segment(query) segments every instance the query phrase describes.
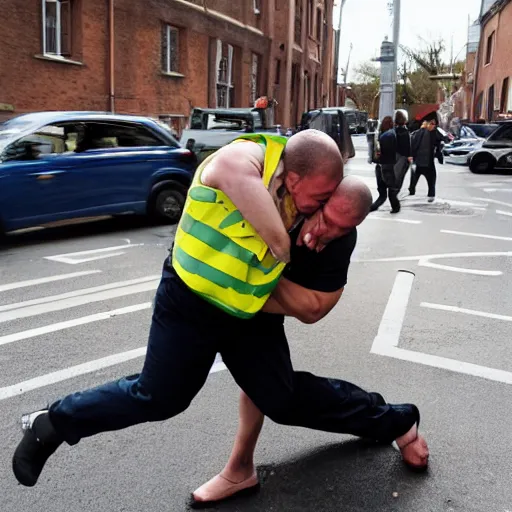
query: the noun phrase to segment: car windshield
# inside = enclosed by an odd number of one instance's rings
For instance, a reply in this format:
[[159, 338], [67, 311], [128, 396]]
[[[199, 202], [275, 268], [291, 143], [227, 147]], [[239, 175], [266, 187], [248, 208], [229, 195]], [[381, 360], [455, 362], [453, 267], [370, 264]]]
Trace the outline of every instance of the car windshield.
[[487, 138], [497, 129], [498, 125], [494, 124], [475, 124], [470, 127], [478, 137]]
[[25, 119], [15, 118], [10, 120], [0, 123], [0, 152], [14, 139], [20, 134], [24, 132], [32, 126], [34, 123]]

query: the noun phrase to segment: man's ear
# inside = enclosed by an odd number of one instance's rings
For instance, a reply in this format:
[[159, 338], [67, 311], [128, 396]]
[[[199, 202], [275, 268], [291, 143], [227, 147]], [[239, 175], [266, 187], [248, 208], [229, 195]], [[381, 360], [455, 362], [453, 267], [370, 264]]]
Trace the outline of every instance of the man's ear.
[[300, 182], [301, 178], [298, 174], [292, 171], [288, 171], [286, 174], [285, 179], [285, 184], [288, 191], [293, 191], [298, 183]]

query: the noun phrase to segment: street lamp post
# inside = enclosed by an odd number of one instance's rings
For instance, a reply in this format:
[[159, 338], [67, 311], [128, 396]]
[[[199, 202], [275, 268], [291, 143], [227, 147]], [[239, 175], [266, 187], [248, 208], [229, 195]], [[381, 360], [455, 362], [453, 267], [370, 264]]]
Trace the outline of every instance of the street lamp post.
[[386, 37], [381, 46], [381, 56], [375, 60], [378, 60], [381, 64], [380, 97], [379, 108], [379, 120], [382, 120], [385, 116], [394, 116], [395, 104], [395, 97], [396, 97], [394, 76], [395, 68], [395, 55], [394, 42], [390, 42]]

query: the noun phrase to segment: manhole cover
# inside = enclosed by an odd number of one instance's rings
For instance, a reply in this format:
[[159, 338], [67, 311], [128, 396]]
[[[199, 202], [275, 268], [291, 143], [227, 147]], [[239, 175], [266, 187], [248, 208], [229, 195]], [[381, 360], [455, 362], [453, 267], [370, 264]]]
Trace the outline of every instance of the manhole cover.
[[474, 215], [475, 211], [470, 208], [465, 208], [451, 205], [451, 204], [443, 202], [436, 202], [434, 203], [416, 203], [408, 204], [407, 207], [411, 208], [411, 209], [425, 213], [438, 214], [445, 215], [468, 216]]

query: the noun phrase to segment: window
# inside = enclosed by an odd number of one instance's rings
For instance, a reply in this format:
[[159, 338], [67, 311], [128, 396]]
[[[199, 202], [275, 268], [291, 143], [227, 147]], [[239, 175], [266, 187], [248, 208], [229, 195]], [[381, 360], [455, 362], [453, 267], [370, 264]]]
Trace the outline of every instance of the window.
[[306, 72], [304, 76], [304, 110], [306, 113], [309, 109], [310, 85], [310, 78], [308, 73]]
[[495, 36], [495, 31], [494, 31], [488, 36], [487, 41], [486, 56], [485, 63], [486, 65], [491, 63], [493, 55]]
[[261, 14], [261, 0], [253, 0], [253, 5], [254, 13], [257, 15]]
[[78, 142], [76, 152], [112, 148], [124, 148], [161, 146], [165, 144], [145, 127], [135, 124], [131, 124], [91, 122], [86, 124], [86, 132], [84, 137]]
[[280, 84], [281, 66], [281, 61], [280, 59], [276, 59], [275, 64], [275, 72], [274, 83], [275, 85], [279, 85]]
[[495, 89], [493, 84], [489, 89], [488, 93], [487, 102], [487, 119], [488, 121], [492, 121], [494, 117], [494, 101]]
[[162, 71], [165, 73], [179, 73], [179, 29], [170, 25], [164, 24], [162, 31]]
[[489, 140], [496, 141], [503, 141], [512, 142], [512, 125], [508, 124], [504, 124], [506, 125], [503, 125], [495, 131], [493, 135], [489, 138]]
[[217, 108], [228, 108], [233, 106], [234, 102], [233, 66], [233, 46], [222, 42], [221, 40], [217, 40], [217, 53], [216, 57], [217, 67], [217, 78], [216, 82], [217, 94]]
[[503, 113], [507, 113], [508, 109], [509, 99], [509, 79], [508, 77], [503, 80], [501, 96], [500, 112]]
[[322, 39], [323, 25], [323, 14], [321, 9], [317, 9], [316, 30], [316, 38], [319, 43]]
[[251, 103], [254, 105], [258, 97], [259, 79], [259, 75], [260, 59], [259, 55], [252, 53], [251, 74]]
[[308, 18], [308, 34], [313, 37], [314, 31], [314, 18], [313, 20], [314, 14], [314, 9], [313, 0], [308, 0], [308, 14], [307, 12]]
[[477, 100], [475, 106], [475, 110], [474, 114], [475, 118], [477, 118], [481, 117], [482, 113], [483, 103], [483, 92], [482, 92], [477, 96]]
[[39, 129], [35, 132], [20, 139], [15, 142], [6, 149], [4, 156], [6, 160], [31, 160], [48, 157], [51, 157], [76, 150], [77, 141], [83, 137], [84, 131], [82, 125], [66, 124], [64, 125], [48, 125]]
[[295, 17], [294, 36], [294, 40], [297, 45], [301, 46], [302, 32], [302, 17], [303, 13], [302, 6], [302, 0], [295, 0]]
[[43, 54], [59, 56], [67, 56], [71, 54], [71, 0], [42, 0], [43, 46]]

